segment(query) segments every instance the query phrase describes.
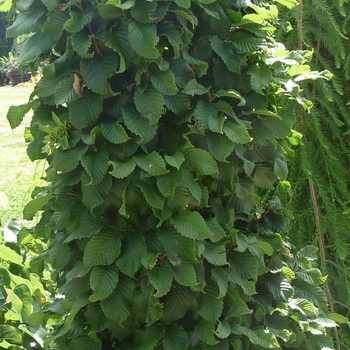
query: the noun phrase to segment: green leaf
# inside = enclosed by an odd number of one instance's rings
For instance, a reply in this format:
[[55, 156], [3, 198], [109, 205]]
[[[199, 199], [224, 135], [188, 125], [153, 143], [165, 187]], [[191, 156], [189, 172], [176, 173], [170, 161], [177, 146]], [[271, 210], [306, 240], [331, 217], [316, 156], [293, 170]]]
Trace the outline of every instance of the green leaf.
[[119, 179], [125, 178], [131, 174], [134, 170], [136, 166], [136, 161], [132, 158], [130, 158], [130, 159], [124, 162], [116, 161], [110, 161], [110, 163], [113, 167], [113, 170], [109, 172], [111, 175]]
[[232, 121], [227, 121], [224, 123], [223, 130], [224, 134], [228, 137], [228, 139], [235, 143], [241, 144], [245, 144], [250, 142], [252, 139], [249, 134], [249, 133], [245, 124]]
[[195, 329], [198, 335], [199, 339], [205, 343], [205, 344], [212, 345], [218, 344], [220, 342], [214, 337], [215, 329], [215, 323], [209, 322], [204, 320], [201, 320], [195, 325]]
[[311, 285], [318, 285], [322, 284], [327, 281], [327, 276], [323, 276], [320, 270], [316, 268], [312, 268], [310, 269], [304, 269], [295, 272], [295, 275], [299, 278]]
[[98, 184], [93, 184], [90, 182], [90, 178], [87, 173], [83, 173], [81, 183], [82, 197], [82, 201], [85, 206], [90, 210], [97, 207], [103, 203], [107, 198], [112, 188], [112, 178], [108, 173]]
[[140, 344], [140, 350], [152, 350], [158, 342], [161, 338], [162, 340], [165, 331], [165, 327], [162, 325], [158, 324], [154, 324], [149, 327], [148, 327], [141, 333], [142, 344]]
[[137, 185], [141, 190], [147, 202], [151, 207], [162, 210], [164, 209], [164, 197], [160, 194], [156, 185], [148, 183], [142, 182], [138, 182]]
[[258, 345], [264, 348], [280, 348], [280, 346], [274, 334], [267, 329], [260, 328], [256, 330], [251, 330], [246, 327], [237, 324], [233, 326], [232, 330], [234, 334], [239, 334], [246, 335], [249, 339], [252, 344]]
[[112, 143], [117, 144], [121, 144], [126, 142], [131, 139], [130, 138], [123, 127], [119, 122], [114, 122], [116, 123], [102, 123], [101, 126], [101, 132], [104, 137], [109, 141]]
[[175, 153], [170, 156], [169, 155], [165, 155], [164, 159], [169, 165], [174, 167], [178, 169], [179, 170], [181, 166], [185, 159], [183, 154], [177, 151]]
[[32, 8], [25, 11], [19, 13], [14, 22], [11, 26], [7, 28], [6, 33], [6, 37], [17, 37], [23, 34], [26, 34], [38, 32], [42, 27], [46, 20], [46, 14], [47, 10], [43, 7], [39, 8]]
[[136, 108], [145, 118], [149, 119], [149, 125], [156, 124], [162, 115], [163, 112], [164, 100], [162, 93], [152, 88], [148, 88], [142, 95], [136, 90], [134, 97], [134, 100]]
[[131, 20], [128, 27], [128, 38], [131, 45], [133, 49], [137, 54], [141, 56], [149, 59], [153, 59], [158, 58], [160, 54], [156, 47], [159, 40], [156, 30], [156, 26], [152, 24], [147, 24], [139, 23], [135, 21]]
[[251, 85], [255, 92], [259, 93], [260, 94], [264, 94], [262, 90], [263, 89], [270, 85], [272, 77], [271, 71], [269, 67], [265, 67], [251, 66], [248, 70], [248, 75], [249, 73], [251, 77], [250, 80]]
[[93, 302], [104, 299], [110, 295], [115, 289], [119, 280], [119, 271], [114, 265], [105, 267], [103, 266], [97, 266], [93, 268], [90, 277], [90, 286], [94, 293], [89, 298], [89, 302]]
[[73, 12], [72, 10], [71, 15], [72, 17], [64, 24], [64, 28], [69, 32], [72, 33], [76, 33], [81, 31], [85, 26], [91, 22], [94, 16], [93, 12], [86, 13], [88, 14], [84, 14], [81, 12]]
[[210, 263], [214, 265], [219, 266], [227, 265], [228, 263], [226, 259], [226, 250], [224, 246], [225, 245], [221, 245], [210, 243], [205, 242], [205, 250], [203, 253], [203, 257]]
[[218, 298], [219, 293], [217, 285], [208, 283], [204, 290], [204, 293], [201, 293], [198, 299], [198, 312], [206, 321], [215, 323], [217, 322], [222, 313], [223, 307], [223, 300], [220, 298]]
[[102, 108], [103, 101], [102, 97], [99, 95], [91, 93], [84, 93], [78, 100], [68, 103], [69, 113], [71, 122], [76, 128], [80, 129], [91, 126], [98, 120], [102, 111], [103, 107]]
[[107, 79], [111, 77], [116, 71], [117, 67], [119, 63], [118, 58], [114, 55], [109, 55], [101, 58], [83, 59], [81, 63], [81, 74], [83, 78], [84, 83], [94, 92], [101, 95], [113, 95], [113, 93]]
[[53, 197], [52, 195], [45, 195], [47, 196], [42, 196], [34, 199], [27, 203], [24, 208], [23, 211], [23, 216], [25, 220], [32, 220], [38, 211], [42, 210], [44, 207]]
[[185, 113], [189, 110], [190, 106], [190, 97], [184, 94], [180, 93], [178, 93], [178, 94], [170, 96], [164, 96], [165, 105], [169, 110], [178, 115], [181, 115]]
[[180, 265], [174, 266], [169, 264], [170, 268], [173, 273], [175, 279], [180, 285], [192, 287], [196, 285], [197, 283], [196, 278], [196, 274], [194, 268], [192, 264], [186, 261], [182, 260]]
[[182, 180], [182, 172], [174, 169], [171, 169], [168, 173], [160, 176], [157, 176], [156, 180], [158, 188], [162, 195], [167, 198], [173, 199], [175, 194], [176, 187], [181, 184]]
[[76, 33], [71, 36], [72, 40], [72, 44], [73, 48], [80, 57], [85, 58], [91, 58], [92, 54], [88, 52], [92, 44], [92, 38], [86, 33], [82, 31]]
[[130, 277], [134, 277], [135, 273], [137, 272], [142, 265], [141, 261], [143, 256], [147, 251], [147, 247], [143, 236], [139, 234], [138, 235], [130, 233], [123, 238], [122, 244], [122, 248], [120, 256], [117, 260], [116, 264], [122, 272], [126, 275]]
[[106, 317], [107, 317], [115, 323], [119, 324], [127, 319], [131, 312], [132, 306], [132, 299], [134, 286], [133, 281], [129, 278], [124, 277], [119, 280], [118, 284], [118, 288], [108, 297], [100, 302], [101, 308]]
[[189, 190], [191, 194], [197, 201], [201, 201], [203, 193], [201, 187], [197, 181], [195, 179], [192, 173], [189, 171], [185, 169], [183, 172], [183, 185]]
[[277, 177], [282, 180], [286, 180], [288, 175], [288, 167], [286, 162], [279, 158], [276, 158], [275, 160], [274, 167], [274, 171]]
[[189, 170], [197, 173], [200, 175], [210, 175], [218, 172], [218, 168], [216, 162], [210, 154], [210, 153], [204, 150], [197, 148], [187, 148], [180, 151], [185, 157], [186, 161], [185, 163]]
[[55, 42], [55, 41], [51, 34], [46, 32], [37, 32], [27, 40], [22, 46], [18, 60], [18, 63], [22, 63], [21, 64], [30, 62], [39, 57], [41, 54], [46, 53], [51, 49]]
[[273, 0], [276, 2], [288, 8], [289, 9], [291, 9], [295, 7], [298, 3], [298, 1], [296, 0]]
[[159, 255], [159, 254], [148, 252], [142, 257], [141, 262], [143, 264], [141, 265], [147, 269], [153, 269], [157, 263]]
[[225, 136], [217, 133], [207, 133], [206, 137], [208, 145], [209, 152], [211, 153], [216, 160], [223, 162], [227, 162], [226, 158], [233, 152], [234, 147], [234, 143]]
[[158, 176], [158, 175], [162, 175], [168, 173], [168, 171], [166, 168], [165, 163], [162, 157], [155, 151], [151, 153], [146, 155], [134, 156], [134, 159], [137, 165], [142, 169], [151, 175]]
[[195, 250], [195, 240], [185, 237], [181, 235], [173, 228], [163, 228], [158, 231], [158, 238], [164, 249], [164, 250], [168, 257], [173, 256], [184, 258], [194, 264], [198, 263], [197, 262]]
[[56, 87], [54, 94], [55, 98], [55, 102], [57, 105], [66, 103], [74, 101], [78, 99], [79, 98], [78, 94], [74, 91], [73, 84], [74, 80], [74, 76], [72, 73], [71, 75], [64, 79], [60, 80]]
[[217, 283], [219, 290], [219, 296], [217, 297], [221, 298], [223, 297], [227, 294], [228, 282], [228, 277], [224, 269], [222, 268], [216, 268], [211, 270], [211, 276], [213, 280]]
[[16, 344], [11, 346], [12, 348], [16, 345], [22, 345], [23, 343], [22, 336], [20, 330], [16, 327], [12, 326], [8, 324], [1, 324], [0, 327], [0, 332], [2, 341], [6, 341], [10, 343], [11, 344]]
[[211, 36], [210, 35], [209, 40], [213, 49], [221, 58], [229, 70], [230, 71], [234, 73], [240, 73], [241, 69], [241, 65], [240, 58], [234, 51], [234, 47], [230, 41], [224, 42], [226, 41], [222, 41], [216, 36]]
[[210, 86], [208, 87], [206, 87], [197, 82], [197, 80], [195, 79], [190, 80], [188, 83], [183, 89], [181, 92], [184, 94], [193, 96], [196, 95], [201, 95], [205, 94], [210, 91]]
[[152, 285], [153, 285], [157, 292], [154, 296], [157, 298], [159, 298], [167, 294], [170, 290], [172, 284], [173, 278], [173, 274], [169, 268], [169, 267], [164, 264], [159, 266], [155, 266], [149, 273], [149, 280]]
[[187, 333], [183, 328], [183, 327], [177, 324], [175, 324], [168, 328], [167, 329], [164, 336], [162, 341], [163, 349], [166, 350], [183, 350], [188, 348], [188, 337]]
[[274, 183], [276, 182], [277, 178], [273, 169], [270, 165], [262, 163], [256, 163], [255, 170], [253, 177], [253, 181], [255, 185], [264, 189], [266, 189], [270, 190], [274, 189]]
[[309, 300], [298, 298], [294, 299], [290, 299], [288, 302], [288, 306], [292, 309], [297, 310], [308, 317], [313, 317], [318, 316], [318, 309]]
[[101, 265], [110, 265], [119, 257], [120, 253], [121, 241], [120, 236], [115, 232], [106, 230], [102, 230], [102, 231], [96, 234], [90, 239], [85, 248], [83, 260], [85, 266], [89, 267]]
[[228, 318], [241, 316], [251, 314], [253, 313], [253, 310], [249, 309], [248, 305], [241, 298], [238, 291], [230, 287], [229, 290], [229, 296], [230, 304], [229, 302], [230, 307], [228, 313], [226, 317]]
[[10, 107], [7, 113], [7, 119], [10, 124], [11, 128], [13, 129], [19, 126], [22, 122], [24, 117], [30, 110], [33, 106], [33, 104], [32, 103], [28, 103], [26, 104], [15, 106], [10, 106]]
[[15, 252], [15, 251], [4, 245], [0, 245], [0, 259], [5, 261], [9, 261], [10, 262], [18, 265], [22, 265], [23, 260], [22, 256]]
[[62, 233], [57, 233], [54, 240], [50, 246], [49, 245], [48, 254], [48, 260], [54, 269], [63, 268], [68, 262], [71, 254], [70, 249], [68, 245], [64, 240], [64, 237]]
[[84, 168], [89, 175], [91, 180], [91, 184], [96, 184], [100, 182], [104, 178], [107, 173], [108, 167], [108, 154], [105, 149], [101, 148], [96, 152], [88, 152], [82, 157], [81, 162]]
[[178, 215], [169, 219], [179, 233], [184, 236], [193, 239], [200, 240], [205, 239], [211, 237], [211, 233], [206, 223], [201, 215], [197, 212], [193, 212], [185, 210], [181, 210]]
[[143, 117], [137, 110], [133, 104], [129, 103], [122, 107], [122, 110], [124, 122], [128, 129], [135, 134], [141, 137], [142, 143], [146, 143], [150, 141], [156, 134], [158, 125], [157, 124], [149, 125], [149, 120]]
[[178, 90], [178, 89], [175, 82], [175, 77], [172, 71], [170, 70], [162, 71], [158, 69], [155, 65], [154, 68], [150, 70], [150, 79], [152, 83], [152, 84], [156, 90], [166, 95], [173, 95], [177, 94]]

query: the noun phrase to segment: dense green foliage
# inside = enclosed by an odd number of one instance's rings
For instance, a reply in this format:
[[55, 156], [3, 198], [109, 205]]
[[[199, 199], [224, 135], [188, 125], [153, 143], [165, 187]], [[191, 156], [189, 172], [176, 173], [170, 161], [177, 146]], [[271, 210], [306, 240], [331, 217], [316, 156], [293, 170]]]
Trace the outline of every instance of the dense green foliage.
[[[350, 122], [348, 106], [349, 94], [348, 90], [350, 73], [349, 58], [348, 53], [350, 49], [348, 37], [350, 33], [348, 28], [350, 7], [348, 1], [317, 0], [312, 2], [300, 1], [300, 5], [292, 11], [282, 11], [282, 16], [291, 21], [295, 30], [287, 35], [281, 35], [281, 38], [288, 48], [314, 48], [314, 57], [309, 66], [316, 70], [329, 69], [334, 75], [331, 81], [319, 80], [311, 84], [303, 86], [305, 96], [314, 102], [314, 108], [308, 113], [301, 113], [296, 127], [303, 135], [303, 147], [298, 148], [294, 162], [291, 167], [290, 180], [293, 184], [293, 195], [290, 208], [294, 213], [295, 219], [291, 228], [291, 239], [294, 244], [300, 247], [310, 243], [321, 246], [322, 272], [328, 275], [330, 309], [335, 310], [345, 315], [349, 315], [350, 276], [349, 263], [349, 232], [350, 218], [348, 210], [348, 204], [350, 196], [348, 174], [350, 154], [348, 133]], [[337, 348], [350, 347], [350, 340], [348, 327], [340, 330]], [[310, 192], [310, 183], [315, 191]], [[314, 201], [311, 200], [314, 192]], [[320, 215], [315, 217], [315, 212]]]
[[[17, 127], [30, 109], [34, 112], [30, 129], [28, 155], [32, 160], [46, 158], [48, 165], [46, 171], [47, 186], [35, 189], [32, 200], [24, 207], [24, 217], [29, 220], [41, 211], [41, 220], [32, 230], [32, 238], [49, 247], [30, 259], [29, 269], [40, 276], [49, 267], [53, 269], [51, 276], [57, 288], [54, 301], [40, 305], [21, 321], [46, 330], [44, 347], [54, 349], [163, 349], [167, 350], [204, 349], [332, 349], [332, 340], [326, 329], [346, 320], [337, 314], [326, 314], [327, 299], [321, 286], [326, 280], [315, 266], [316, 250], [308, 245], [296, 253], [283, 238], [290, 212], [282, 204], [290, 189], [286, 158], [301, 135], [292, 130], [299, 108], [309, 109], [311, 103], [302, 97], [297, 82], [319, 76], [306, 65], [312, 54], [306, 50], [288, 51], [273, 38], [279, 24], [276, 4], [256, 5], [243, 1], [180, 0], [166, 1], [73, 0], [59, 4], [54, 0], [20, 0], [16, 2], [20, 13], [7, 34], [11, 36], [35, 32], [22, 46], [20, 60], [35, 67], [41, 59], [49, 60], [27, 105], [10, 107], [8, 118], [12, 127]], [[2, 293], [11, 299], [8, 279], [2, 281]], [[295, 1], [279, 0], [290, 8]]]

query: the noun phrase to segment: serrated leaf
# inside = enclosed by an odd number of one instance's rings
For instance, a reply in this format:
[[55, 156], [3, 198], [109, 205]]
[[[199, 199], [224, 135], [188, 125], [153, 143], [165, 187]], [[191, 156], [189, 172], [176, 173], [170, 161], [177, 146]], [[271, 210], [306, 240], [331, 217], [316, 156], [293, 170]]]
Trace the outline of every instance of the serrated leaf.
[[16, 252], [8, 247], [4, 245], [0, 245], [0, 258], [1, 260], [10, 262], [18, 265], [22, 265], [23, 259], [21, 255], [20, 255]]
[[234, 289], [231, 286], [229, 289], [229, 296], [230, 304], [229, 302], [230, 307], [227, 316], [227, 318], [241, 316], [251, 314], [253, 313], [253, 310], [249, 309], [249, 308], [245, 301], [242, 300], [239, 294], [238, 290]]
[[195, 329], [197, 333], [200, 340], [206, 344], [211, 345], [215, 345], [219, 343], [219, 341], [214, 337], [215, 329], [215, 323], [209, 322], [205, 320], [201, 320], [195, 325]]
[[164, 325], [154, 324], [149, 327], [146, 328], [141, 334], [142, 344], [140, 344], [140, 350], [152, 350], [158, 342], [161, 338], [162, 340], [165, 330], [165, 329]]
[[120, 257], [116, 260], [116, 264], [122, 272], [126, 275], [133, 278], [135, 274], [139, 269], [142, 265], [141, 260], [144, 255], [147, 251], [147, 247], [145, 243], [144, 239], [142, 235], [137, 235], [129, 234], [123, 238], [122, 245]]
[[131, 20], [128, 27], [128, 38], [131, 45], [134, 51], [139, 55], [146, 58], [152, 59], [159, 58], [160, 54], [156, 47], [159, 40], [156, 30], [156, 26], [152, 24], [147, 24], [139, 23], [135, 21]]
[[117, 144], [121, 144], [126, 142], [131, 139], [130, 138], [123, 127], [119, 122], [114, 122], [116, 123], [102, 123], [101, 126], [101, 132], [104, 137], [109, 141], [112, 143]]
[[170, 265], [170, 268], [173, 273], [175, 280], [181, 285], [191, 287], [195, 286], [197, 283], [196, 278], [196, 274], [193, 265], [189, 262], [182, 260], [180, 264], [176, 266]]
[[318, 316], [318, 310], [314, 305], [314, 304], [307, 300], [305, 299], [298, 298], [294, 299], [290, 299], [288, 302], [288, 306], [292, 309], [297, 310], [308, 317], [313, 317]]
[[174, 167], [178, 169], [179, 170], [181, 166], [185, 159], [184, 155], [181, 153], [177, 151], [175, 153], [170, 156], [169, 155], [165, 155], [164, 159], [169, 165]]
[[235, 143], [241, 144], [245, 144], [250, 142], [252, 139], [250, 136], [246, 126], [242, 123], [238, 123], [233, 121], [226, 121], [223, 126], [223, 130], [224, 134], [228, 137], [228, 139]]
[[253, 181], [256, 186], [266, 189], [271, 190], [274, 188], [274, 184], [277, 179], [277, 178], [271, 165], [260, 163], [256, 163], [255, 167], [255, 171], [253, 177]]
[[28, 103], [24, 104], [15, 106], [10, 106], [6, 117], [12, 129], [13, 129], [19, 126], [22, 122], [24, 117], [30, 110], [33, 106], [33, 103]]
[[111, 231], [103, 230], [96, 234], [90, 239], [85, 248], [83, 260], [85, 266], [89, 267], [101, 265], [110, 265], [117, 259], [120, 254], [121, 240], [117, 233]]
[[152, 175], [156, 176], [165, 174], [169, 171], [166, 168], [164, 160], [155, 150], [151, 153], [146, 155], [134, 156], [134, 159], [137, 165], [142, 169], [151, 175]]
[[132, 306], [132, 300], [134, 285], [130, 278], [120, 278], [118, 284], [118, 288], [108, 297], [100, 302], [101, 307], [103, 312], [107, 318], [118, 324], [119, 324], [127, 319], [131, 312]]
[[167, 328], [167, 329], [163, 338], [162, 343], [164, 350], [183, 350], [188, 348], [188, 336], [186, 331], [180, 325], [176, 324], [171, 327]]
[[194, 111], [194, 117], [196, 121], [196, 126], [199, 132], [203, 134], [205, 133], [205, 132], [209, 127], [209, 120], [210, 118], [211, 122], [216, 119], [218, 119], [218, 112], [214, 105], [209, 103], [206, 103], [200, 100], [199, 102], [198, 100], [196, 107]]
[[167, 294], [169, 291], [171, 287], [173, 279], [173, 275], [170, 269], [164, 263], [163, 265], [157, 266], [156, 266], [150, 271], [149, 276], [149, 280], [152, 285], [153, 285], [157, 292], [156, 291], [155, 297], [159, 298]]
[[159, 240], [162, 245], [167, 256], [173, 255], [181, 258], [184, 257], [185, 259], [195, 265], [197, 262], [195, 251], [195, 241], [180, 234], [173, 228], [165, 228], [158, 231], [158, 236]]
[[154, 253], [150, 252], [147, 252], [142, 258], [141, 260], [142, 266], [146, 268], [147, 269], [153, 269], [155, 266], [158, 260], [159, 254]]
[[126, 177], [130, 175], [134, 170], [136, 166], [136, 161], [132, 158], [130, 158], [130, 159], [124, 162], [114, 161], [116, 162], [110, 161], [110, 163], [113, 167], [113, 170], [109, 172], [111, 175], [119, 179], [125, 178]]
[[48, 252], [48, 260], [52, 267], [56, 269], [62, 268], [68, 263], [70, 256], [70, 249], [67, 243], [65, 243], [63, 234], [61, 233], [60, 233], [55, 236], [55, 238], [52, 243], [49, 247]]
[[231, 42], [232, 41], [222, 41], [216, 36], [211, 36], [210, 35], [209, 40], [213, 49], [221, 58], [227, 67], [229, 71], [230, 71], [234, 73], [240, 73], [241, 69], [241, 64], [239, 56], [234, 52], [234, 48]]
[[134, 98], [135, 105], [137, 109], [143, 116], [149, 120], [149, 125], [156, 124], [162, 115], [163, 112], [164, 100], [162, 93], [152, 88], [148, 88], [142, 95], [136, 90]]
[[68, 103], [76, 100], [80, 97], [78, 95], [75, 91], [73, 87], [74, 80], [74, 76], [72, 73], [70, 76], [64, 79], [60, 80], [56, 87], [54, 95], [55, 97], [55, 104], [59, 105], [60, 104]]
[[224, 246], [225, 245], [221, 245], [210, 243], [205, 242], [205, 249], [203, 253], [203, 257], [210, 263], [214, 265], [219, 266], [227, 265], [228, 263], [226, 259], [226, 250]]
[[206, 321], [211, 322], [217, 322], [219, 318], [222, 313], [223, 305], [223, 300], [220, 298], [218, 298], [219, 292], [218, 287], [214, 284], [207, 284], [204, 290], [204, 293], [201, 293], [198, 300], [198, 312]]
[[108, 173], [98, 184], [91, 184], [90, 178], [87, 173], [83, 173], [81, 181], [82, 199], [83, 204], [89, 209], [91, 210], [96, 207], [102, 204], [107, 198], [109, 194], [112, 187], [112, 178]]
[[107, 80], [109, 78], [116, 73], [117, 67], [119, 63], [118, 57], [115, 55], [110, 55], [99, 58], [83, 59], [81, 63], [81, 73], [84, 82], [91, 90], [97, 94], [104, 95], [113, 95], [111, 88]]
[[103, 107], [102, 108], [103, 101], [102, 97], [99, 95], [91, 93], [83, 93], [85, 94], [75, 101], [68, 103], [70, 119], [72, 123], [76, 128], [81, 129], [85, 127], [89, 127], [95, 123], [99, 117], [102, 111]]
[[23, 210], [23, 216], [25, 220], [32, 220], [38, 211], [42, 210], [43, 208], [53, 197], [52, 195], [45, 195], [47, 196], [42, 196], [34, 199], [27, 203], [25, 206]]
[[88, 52], [92, 44], [92, 38], [86, 33], [82, 31], [79, 31], [71, 36], [72, 40], [73, 49], [77, 52], [78, 55], [83, 58], [92, 58], [92, 54]]
[[210, 90], [210, 86], [208, 87], [206, 87], [197, 82], [197, 80], [195, 79], [190, 80], [188, 83], [183, 89], [181, 92], [181, 93], [192, 96], [197, 95], [201, 95], [205, 94]]
[[164, 197], [160, 194], [156, 185], [148, 183], [142, 182], [138, 182], [137, 185], [141, 190], [148, 204], [153, 208], [163, 210], [164, 206]]
[[81, 12], [71, 12], [71, 16], [72, 16], [69, 20], [65, 22], [64, 27], [68, 32], [72, 33], [76, 33], [80, 31], [84, 28], [84, 26], [91, 22], [94, 16], [93, 12], [86, 13], [88, 14], [84, 14]]
[[190, 106], [190, 98], [187, 94], [178, 93], [178, 94], [170, 96], [164, 96], [164, 99], [165, 105], [169, 110], [178, 115], [181, 115], [185, 113], [189, 110]]
[[258, 345], [264, 348], [280, 348], [278, 341], [275, 336], [272, 332], [270, 332], [268, 328], [264, 329], [262, 328], [255, 330], [251, 330], [246, 327], [237, 324], [233, 326], [232, 330], [234, 334], [239, 334], [246, 335], [249, 339], [252, 344]]
[[269, 67], [265, 67], [251, 66], [248, 70], [248, 75], [249, 73], [251, 77], [250, 80], [251, 85], [255, 92], [260, 93], [258, 94], [263, 94], [263, 93], [262, 89], [266, 88], [271, 82], [272, 76], [271, 71]]
[[154, 68], [150, 70], [150, 79], [155, 89], [165, 95], [176, 95], [178, 91], [178, 89], [175, 82], [175, 77], [172, 71], [170, 70], [163, 71], [159, 70], [156, 66]]
[[207, 151], [197, 148], [187, 148], [180, 151], [185, 157], [186, 160], [185, 163], [190, 171], [196, 172], [200, 175], [210, 175], [218, 172], [217, 164], [213, 157]]
[[177, 186], [181, 184], [182, 180], [182, 172], [174, 169], [171, 169], [168, 173], [157, 177], [156, 182], [157, 180], [157, 185], [159, 190], [164, 197], [172, 199], [174, 198], [175, 191]]
[[210, 218], [210, 219], [206, 221], [208, 227], [212, 234], [211, 239], [212, 242], [217, 242], [226, 237], [226, 235], [225, 231], [219, 224], [215, 218]]
[[89, 301], [93, 302], [104, 299], [110, 295], [115, 289], [119, 280], [119, 271], [114, 265], [105, 267], [103, 266], [97, 266], [92, 269], [90, 277], [90, 286], [94, 293], [89, 297]]
[[149, 120], [143, 117], [137, 110], [133, 104], [129, 103], [122, 107], [123, 118], [126, 126], [130, 131], [137, 135], [141, 137], [142, 143], [146, 143], [152, 139], [155, 135], [157, 130], [157, 124], [149, 125]]
[[288, 176], [288, 167], [286, 162], [279, 158], [276, 158], [275, 160], [274, 167], [274, 171], [277, 177], [282, 180], [286, 180]]
[[225, 136], [217, 133], [207, 133], [206, 137], [208, 145], [209, 152], [211, 153], [216, 160], [223, 162], [227, 162], [226, 158], [233, 152], [234, 147], [234, 143]]
[[169, 219], [179, 233], [184, 236], [193, 239], [200, 240], [205, 239], [211, 237], [211, 233], [202, 216], [197, 212], [193, 212], [185, 210], [181, 210], [178, 215]]
[[211, 276], [213, 280], [217, 283], [219, 290], [219, 298], [223, 298], [227, 293], [228, 283], [228, 277], [224, 269], [222, 268], [216, 268], [211, 270]]
[[104, 178], [107, 173], [108, 167], [108, 154], [105, 149], [101, 148], [96, 152], [88, 152], [81, 158], [81, 162], [84, 168], [88, 174], [90, 178], [92, 184], [96, 184], [100, 182]]

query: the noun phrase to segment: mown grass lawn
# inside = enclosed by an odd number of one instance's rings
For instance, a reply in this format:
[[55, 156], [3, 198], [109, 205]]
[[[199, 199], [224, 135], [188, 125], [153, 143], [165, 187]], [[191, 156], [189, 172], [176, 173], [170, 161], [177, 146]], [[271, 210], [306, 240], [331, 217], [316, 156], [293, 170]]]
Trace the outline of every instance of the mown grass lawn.
[[33, 90], [34, 84], [23, 84], [15, 87], [8, 86], [0, 87], [0, 190], [6, 193], [9, 202], [6, 207], [0, 207], [0, 222], [3, 225], [13, 218], [22, 219], [22, 211], [24, 206], [30, 199], [30, 195], [35, 183], [38, 183], [43, 167], [43, 163], [32, 163], [26, 153], [26, 144], [24, 140], [24, 134], [25, 126], [29, 125], [31, 116], [29, 113], [25, 118], [23, 124], [16, 129], [12, 130], [6, 118], [8, 108], [12, 105], [19, 105], [27, 102], [30, 94]]

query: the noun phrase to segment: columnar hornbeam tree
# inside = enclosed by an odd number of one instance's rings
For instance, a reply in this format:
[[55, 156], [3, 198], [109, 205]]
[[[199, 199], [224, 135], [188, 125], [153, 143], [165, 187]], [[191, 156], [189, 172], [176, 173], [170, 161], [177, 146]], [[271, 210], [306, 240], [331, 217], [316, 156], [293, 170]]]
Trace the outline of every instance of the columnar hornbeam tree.
[[[27, 149], [30, 159], [47, 159], [46, 186], [36, 189], [32, 200], [24, 207], [24, 216], [28, 220], [41, 211], [41, 219], [33, 230], [34, 237], [46, 241], [50, 247], [31, 261], [32, 269], [39, 273], [45, 262], [51, 265], [59, 293], [65, 297], [43, 307], [28, 318], [28, 324], [54, 328], [45, 341], [45, 348], [72, 349], [163, 349], [167, 350], [292, 348], [309, 349], [332, 348], [332, 341], [325, 330], [341, 319], [336, 315], [325, 316], [326, 298], [320, 286], [326, 280], [314, 266], [316, 251], [310, 246], [296, 253], [283, 238], [288, 213], [281, 200], [290, 189], [286, 158], [298, 136], [292, 130], [299, 107], [309, 109], [310, 103], [301, 97], [297, 81], [317, 77], [306, 68], [310, 53], [305, 51], [288, 51], [274, 39], [274, 31], [279, 25], [277, 6], [272, 2], [256, 5], [248, 1], [178, 0], [174, 1], [118, 0], [71, 0], [60, 3], [55, 0], [14, 1], [20, 13], [8, 32], [9, 36], [35, 32], [22, 47], [20, 61], [35, 66], [44, 59], [48, 61], [28, 103], [9, 109], [8, 118], [14, 128], [31, 108], [34, 112], [30, 128], [32, 140]], [[295, 1], [277, 0], [290, 8]]]

